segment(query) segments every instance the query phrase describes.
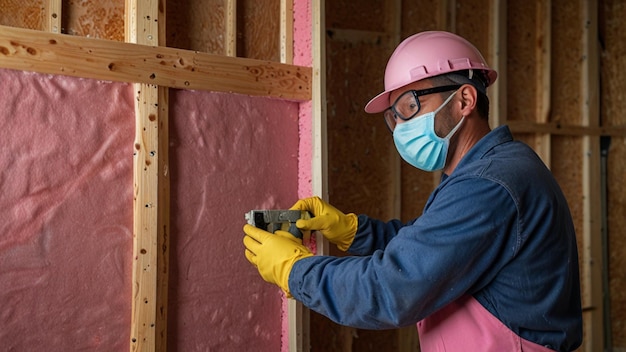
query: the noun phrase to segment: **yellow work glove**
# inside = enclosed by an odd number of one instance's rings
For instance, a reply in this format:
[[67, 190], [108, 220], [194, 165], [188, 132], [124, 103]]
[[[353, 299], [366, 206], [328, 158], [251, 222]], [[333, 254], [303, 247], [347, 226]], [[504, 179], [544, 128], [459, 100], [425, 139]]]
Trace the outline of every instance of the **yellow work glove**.
[[305, 210], [310, 212], [314, 216], [309, 219], [301, 219], [296, 222], [297, 227], [304, 230], [320, 231], [330, 242], [336, 244], [339, 249], [343, 251], [347, 251], [353, 241], [356, 234], [358, 224], [358, 220], [356, 215], [352, 213], [346, 215], [342, 212], [318, 197], [313, 197], [302, 199], [292, 206], [290, 210]]
[[295, 262], [303, 258], [309, 257], [314, 255], [302, 244], [302, 241], [285, 231], [277, 231], [273, 234], [248, 224], [246, 224], [243, 229], [246, 235], [243, 240], [244, 245], [246, 248], [245, 255], [249, 262], [257, 268], [262, 278], [266, 281], [277, 285], [285, 292], [288, 297], [291, 297], [288, 284], [289, 275]]

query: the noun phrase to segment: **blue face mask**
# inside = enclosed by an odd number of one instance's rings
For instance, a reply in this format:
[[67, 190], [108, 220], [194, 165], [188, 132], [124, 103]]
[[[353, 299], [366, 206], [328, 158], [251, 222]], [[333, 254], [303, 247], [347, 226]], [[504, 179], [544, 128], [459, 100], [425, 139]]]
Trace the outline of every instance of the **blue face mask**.
[[417, 116], [408, 121], [396, 125], [393, 134], [394, 142], [399, 153], [404, 160], [415, 167], [427, 171], [434, 171], [443, 169], [446, 160], [450, 139], [459, 128], [464, 120], [464, 116], [459, 122], [444, 139], [436, 135], [434, 127], [434, 120], [436, 115], [452, 98], [456, 91], [446, 99], [442, 105], [432, 112]]

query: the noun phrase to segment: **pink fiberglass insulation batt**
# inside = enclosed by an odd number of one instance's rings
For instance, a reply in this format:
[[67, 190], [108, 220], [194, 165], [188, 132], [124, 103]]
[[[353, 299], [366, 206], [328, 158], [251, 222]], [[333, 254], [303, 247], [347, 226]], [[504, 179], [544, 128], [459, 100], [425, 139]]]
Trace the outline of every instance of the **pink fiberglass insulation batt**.
[[[132, 252], [132, 160], [134, 117], [131, 85], [2, 70], [0, 76], [3, 85], [0, 91], [0, 116], [2, 148], [0, 152], [0, 219], [0, 344], [7, 350], [67, 351], [72, 350], [125, 351], [129, 348]], [[168, 343], [171, 351], [276, 351], [285, 348], [281, 328], [281, 293], [276, 286], [265, 283], [243, 255], [242, 230], [245, 212], [254, 209], [287, 208], [295, 202], [298, 192], [298, 103], [228, 94], [184, 91], [170, 91], [171, 244]]]
[[[313, 174], [312, 170], [313, 162], [313, 143], [312, 139], [313, 135], [313, 105], [312, 101], [308, 101], [300, 103], [299, 112], [300, 139], [299, 150], [299, 198], [303, 198], [311, 196], [314, 192], [312, 182]], [[294, 56], [293, 63], [296, 65], [310, 67], [312, 66], [312, 55], [313, 51], [312, 44], [312, 17], [311, 0], [301, 0], [293, 2], [294, 8]], [[322, 190], [315, 190], [318, 192]]]
[[168, 346], [170, 351], [281, 351], [281, 293], [278, 288], [263, 281], [255, 268], [244, 258], [243, 235], [244, 214], [253, 209], [282, 209], [290, 207], [298, 198], [298, 104], [279, 100], [230, 94], [171, 90], [170, 103], [171, 236], [170, 253], [171, 258], [169, 301]]
[[131, 85], [5, 70], [0, 70], [0, 138], [2, 145], [0, 152], [0, 303], [0, 344], [3, 351], [127, 351], [129, 342], [132, 240], [132, 152], [134, 125]]

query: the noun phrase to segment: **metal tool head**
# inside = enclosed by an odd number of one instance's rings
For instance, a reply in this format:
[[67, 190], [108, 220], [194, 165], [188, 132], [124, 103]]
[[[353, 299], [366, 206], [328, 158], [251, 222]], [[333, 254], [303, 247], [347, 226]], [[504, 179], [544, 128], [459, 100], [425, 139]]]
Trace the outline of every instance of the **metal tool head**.
[[307, 211], [295, 210], [252, 210], [245, 214], [245, 216], [247, 223], [264, 230], [273, 233], [278, 230], [286, 231], [290, 233], [294, 236], [301, 239], [303, 238], [303, 234], [301, 230], [297, 228], [295, 224], [298, 219], [309, 219], [310, 215]]

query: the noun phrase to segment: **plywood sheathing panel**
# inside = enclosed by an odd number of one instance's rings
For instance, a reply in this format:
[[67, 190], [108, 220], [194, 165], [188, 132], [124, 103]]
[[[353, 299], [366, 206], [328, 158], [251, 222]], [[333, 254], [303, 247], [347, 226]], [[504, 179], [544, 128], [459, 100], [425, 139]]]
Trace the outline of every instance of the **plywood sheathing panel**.
[[280, 62], [280, 0], [237, 0], [237, 16], [238, 28], [237, 32], [238, 40], [237, 50], [239, 56], [250, 58]]
[[534, 106], [536, 105], [534, 88], [536, 71], [540, 68], [536, 67], [534, 54], [536, 45], [535, 38], [536, 2], [528, 1], [508, 1], [507, 6], [507, 65], [507, 71], [500, 74], [505, 75], [510, 86], [508, 90], [506, 120], [536, 121]]
[[[626, 143], [624, 138], [613, 138], [609, 150], [608, 165], [608, 200], [609, 272], [612, 342], [616, 352], [618, 347], [626, 351], [626, 231], [626, 191], [624, 185], [626, 177]], [[621, 106], [619, 114], [626, 110], [626, 106]]]
[[461, 1], [456, 1], [455, 16], [453, 20], [455, 33], [459, 34], [476, 46], [485, 58], [490, 58], [490, 52], [489, 37], [490, 11], [489, 2], [484, 0], [465, 0]]
[[168, 3], [167, 46], [221, 55], [227, 55], [227, 48], [226, 27], [233, 25], [229, 21], [236, 21], [237, 34], [236, 38], [237, 56], [279, 62], [280, 58], [280, 0], [237, 0], [236, 19], [229, 18], [227, 14], [227, 0], [190, 1], [186, 0], [176, 0]]
[[124, 22], [125, 0], [109, 0], [105, 1], [93, 0], [64, 0], [63, 4], [61, 33], [80, 36], [113, 40], [118, 41], [124, 41]]
[[[626, 177], [626, 139], [619, 137], [612, 137], [608, 158], [607, 182], [608, 188], [608, 217], [610, 298], [612, 334], [612, 343], [615, 350], [626, 350], [626, 250], [626, 202], [626, 189], [623, 184]], [[626, 42], [624, 34], [626, 27], [624, 20], [626, 16], [626, 2], [613, 0], [603, 0], [599, 10], [601, 15], [600, 28], [600, 39], [602, 44], [601, 65], [603, 79], [601, 83], [601, 117], [603, 125], [612, 126], [626, 126], [626, 94], [626, 73], [624, 69], [626, 54]]]
[[[582, 24], [580, 10], [576, 2], [554, 0], [552, 10], [553, 39], [551, 48], [553, 60], [552, 70], [553, 80], [551, 95], [552, 110], [550, 120], [578, 126], [582, 125], [582, 85], [581, 78], [582, 64]], [[553, 155], [559, 155], [559, 160], [552, 165], [552, 171], [564, 192], [569, 204], [575, 226], [579, 248], [579, 254], [581, 267], [589, 263], [584, 262], [590, 258], [584, 258], [584, 249], [587, 244], [584, 240], [584, 202], [582, 185], [583, 181], [582, 167], [583, 163], [583, 150], [582, 137], [553, 137], [551, 146]], [[589, 297], [584, 294], [587, 290], [584, 278], [581, 282], [581, 290], [583, 294], [583, 307], [590, 306]]]
[[579, 3], [566, 0], [553, 0], [552, 12], [553, 39], [551, 48], [553, 55], [552, 73], [554, 82], [552, 86], [552, 106], [551, 121], [580, 126], [582, 125], [581, 116], [582, 100], [581, 91], [582, 87], [581, 76], [583, 56], [582, 47], [582, 39], [583, 33], [581, 11]]
[[374, 330], [365, 330], [359, 329], [353, 339], [352, 351], [374, 352], [385, 351], [398, 351], [399, 345], [397, 335], [397, 330], [382, 330], [378, 331]]
[[326, 1], [326, 24], [327, 28], [357, 30], [383, 32], [389, 26], [385, 22], [386, 17], [385, 10], [385, 1], [373, 0], [367, 0], [363, 1]]
[[[537, 84], [536, 80], [542, 67], [538, 65], [535, 55], [538, 47], [542, 45], [537, 39], [536, 29], [539, 25], [537, 15], [539, 5], [533, 2], [515, 2], [507, 2], [508, 39], [507, 44], [508, 57], [506, 74], [509, 86], [507, 100], [507, 119], [514, 121], [527, 121], [540, 122], [541, 116], [537, 116], [536, 107], [538, 103], [535, 88]], [[582, 28], [571, 23], [581, 23], [579, 10], [574, 3], [554, 3], [552, 9], [552, 59], [552, 85], [551, 98], [552, 110], [548, 120], [582, 126], [581, 115], [581, 48]], [[552, 155], [558, 155], [559, 162], [551, 164], [551, 169], [565, 194], [574, 217], [579, 246], [583, 244], [582, 238], [583, 230], [582, 160], [583, 154], [581, 137], [552, 137], [551, 143]], [[541, 136], [534, 134], [515, 134], [516, 138], [537, 149], [541, 143]]]
[[[579, 249], [579, 255], [582, 266], [583, 261], [582, 254], [582, 248], [585, 244], [583, 241], [583, 199], [581, 182], [582, 178], [582, 162], [581, 158], [582, 148], [581, 138], [568, 136], [552, 136], [552, 151], [554, 155], [560, 155], [559, 160], [553, 164], [551, 170], [564, 193], [569, 205], [574, 222]], [[584, 307], [586, 302], [582, 302]], [[584, 291], [585, 287], [580, 289]]]
[[386, 218], [390, 216], [389, 195], [392, 187], [391, 182], [389, 161], [393, 145], [393, 141], [381, 115], [369, 115], [362, 110], [368, 99], [375, 94], [364, 82], [380, 81], [385, 59], [380, 55], [367, 54], [381, 51], [378, 46], [369, 44], [356, 45], [349, 42], [339, 42], [328, 39], [327, 43], [328, 55], [334, 64], [327, 66], [328, 77], [342, 78], [329, 80], [328, 85], [333, 94], [327, 97], [328, 105], [329, 152], [332, 156], [329, 161], [329, 177], [335, 181], [329, 187], [330, 198], [341, 210], [367, 213], [377, 217]]
[[445, 6], [435, 6], [436, 3], [431, 0], [419, 0], [415, 1], [402, 1], [401, 20], [401, 40], [413, 34], [427, 30], [444, 30], [446, 23], [442, 23], [442, 19], [447, 19], [448, 14], [446, 10]]
[[[588, 221], [588, 207], [598, 208], [599, 204], [588, 204], [594, 199], [585, 195], [584, 191], [590, 175], [598, 175], [600, 170], [583, 170], [589, 157], [597, 158], [600, 156], [587, 156], [586, 137], [562, 136], [553, 136], [551, 145], [552, 155], [555, 156], [551, 168], [567, 199], [574, 222], [578, 242], [581, 279], [582, 307], [587, 308], [583, 314], [584, 326], [583, 336], [584, 346], [596, 345], [601, 336], [590, 335], [602, 322], [594, 319], [601, 316], [601, 301], [596, 301], [601, 297], [594, 297], [590, 274], [592, 265], [601, 265], [600, 258], [591, 257], [592, 249], [590, 239], [593, 231]], [[578, 2], [555, 0], [552, 5], [552, 38], [551, 42], [552, 64], [551, 109], [549, 121], [575, 126], [594, 125], [594, 121], [584, 121], [585, 110], [589, 109], [585, 97], [591, 85], [583, 85], [583, 72], [587, 63], [583, 52], [584, 26], [582, 8]], [[596, 195], [599, 190], [592, 190]]]
[[602, 92], [601, 99], [603, 108], [601, 117], [603, 125], [612, 126], [621, 126], [626, 125], [626, 114], [623, 113], [626, 107], [626, 94], [623, 93], [626, 86], [626, 70], [623, 69], [626, 62], [626, 45], [625, 34], [626, 2], [617, 0], [604, 0], [600, 2], [604, 5], [600, 10], [603, 17], [600, 22], [600, 39], [602, 46], [601, 51], [602, 72]]
[[45, 24], [45, 6], [42, 0], [0, 0], [0, 25], [24, 28], [38, 30], [44, 30]]
[[220, 55], [226, 55], [225, 47], [226, 41], [225, 35], [226, 21], [226, 0], [206, 0], [202, 1], [180, 0], [169, 0], [167, 8], [167, 46], [172, 47]]

